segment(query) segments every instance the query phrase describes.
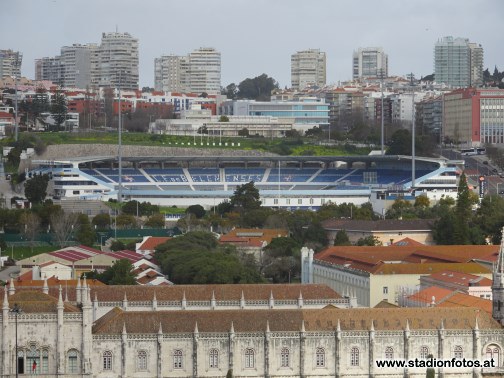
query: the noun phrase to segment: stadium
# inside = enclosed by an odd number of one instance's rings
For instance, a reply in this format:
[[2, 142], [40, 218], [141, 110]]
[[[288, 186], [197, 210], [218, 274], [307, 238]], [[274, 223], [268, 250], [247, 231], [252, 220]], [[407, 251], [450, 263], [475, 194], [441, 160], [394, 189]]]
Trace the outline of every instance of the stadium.
[[56, 160], [36, 160], [32, 162], [36, 168], [28, 172], [28, 177], [47, 173], [51, 179], [48, 188], [48, 194], [56, 199], [87, 199], [100, 200], [117, 199], [120, 191], [124, 201], [132, 200], [145, 201], [164, 206], [186, 207], [195, 204], [200, 204], [208, 208], [228, 200], [238, 186], [252, 181], [259, 190], [263, 206], [288, 209], [316, 209], [329, 202], [338, 204], [348, 202], [359, 204], [401, 196], [408, 197], [424, 194], [435, 200], [445, 196], [456, 196], [457, 180], [464, 161], [429, 158], [414, 158], [415, 176], [412, 175], [412, 158], [408, 156], [368, 156], [213, 156], [209, 157], [169, 156], [145, 156], [123, 157], [120, 172], [117, 157], [110, 156], [80, 157]]

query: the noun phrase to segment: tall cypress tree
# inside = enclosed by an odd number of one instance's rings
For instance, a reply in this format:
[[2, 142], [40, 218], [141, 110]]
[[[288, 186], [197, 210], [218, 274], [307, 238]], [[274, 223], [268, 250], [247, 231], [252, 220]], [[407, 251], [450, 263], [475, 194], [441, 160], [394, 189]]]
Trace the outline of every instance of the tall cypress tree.
[[469, 221], [471, 218], [471, 205], [470, 194], [468, 186], [466, 177], [464, 173], [462, 173], [459, 180], [458, 192], [456, 205], [455, 210], [455, 219], [453, 240], [453, 244], [470, 244], [469, 231]]

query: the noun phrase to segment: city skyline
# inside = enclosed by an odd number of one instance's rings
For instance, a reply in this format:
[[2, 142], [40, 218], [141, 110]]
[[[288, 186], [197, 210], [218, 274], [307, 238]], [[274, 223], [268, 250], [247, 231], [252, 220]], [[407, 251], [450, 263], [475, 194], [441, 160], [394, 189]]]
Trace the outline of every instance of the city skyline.
[[[307, 49], [319, 49], [327, 54], [327, 84], [352, 79], [352, 52], [360, 47], [381, 46], [389, 56], [389, 75], [404, 75], [412, 71], [418, 77], [434, 73], [433, 54], [436, 41], [445, 36], [467, 38], [483, 47], [485, 51], [484, 67], [492, 70], [495, 65], [502, 69], [502, 59], [499, 55], [499, 16], [504, 10], [504, 3], [496, 0], [486, 0], [484, 4], [465, 1], [412, 1], [407, 4], [397, 1], [374, 2], [365, 0], [358, 2], [340, 2], [320, 1], [313, 3], [280, 0], [272, 3], [267, 1], [241, 2], [239, 6], [230, 6], [230, 0], [219, 0], [211, 10], [201, 1], [197, 0], [193, 9], [205, 7], [208, 12], [188, 13], [183, 4], [152, 0], [142, 4], [144, 11], [138, 12], [137, 3], [132, 1], [111, 1], [102, 3], [92, 0], [83, 4], [53, 0], [27, 1], [5, 3], [0, 18], [0, 32], [6, 36], [0, 48], [23, 52], [22, 75], [31, 78], [35, 77], [34, 59], [60, 54], [61, 47], [75, 44], [98, 43], [103, 32], [127, 32], [139, 40], [140, 72], [140, 86], [154, 86], [154, 59], [165, 54], [183, 55], [201, 47], [213, 47], [222, 53], [222, 86], [264, 73], [276, 79], [281, 87], [290, 86], [290, 61], [292, 53]], [[486, 8], [485, 21], [474, 27], [474, 15]], [[180, 16], [169, 17], [172, 13]]]

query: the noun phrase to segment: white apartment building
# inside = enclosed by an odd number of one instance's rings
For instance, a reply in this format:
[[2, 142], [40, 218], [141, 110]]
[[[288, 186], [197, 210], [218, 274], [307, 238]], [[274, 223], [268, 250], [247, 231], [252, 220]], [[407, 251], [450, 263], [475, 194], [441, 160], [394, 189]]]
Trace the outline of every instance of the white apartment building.
[[53, 57], [45, 57], [35, 60], [35, 81], [50, 81], [57, 85], [63, 85], [63, 76], [62, 71], [61, 56], [57, 56]]
[[291, 56], [291, 85], [293, 89], [298, 90], [303, 89], [310, 85], [315, 85], [321, 87], [326, 84], [326, 54], [318, 49], [308, 49], [310, 50], [299, 51]]
[[379, 47], [368, 47], [366, 48], [360, 48], [353, 53], [353, 71], [352, 78], [356, 79], [368, 77], [380, 77], [383, 73], [383, 77], [388, 77], [388, 55], [384, 53], [383, 48]]
[[192, 52], [185, 56], [165, 55], [155, 59], [155, 89], [167, 92], [175, 92], [216, 94], [220, 93], [221, 75], [221, 54], [214, 48], [203, 47]]
[[21, 75], [22, 53], [16, 51], [10, 50], [0, 50], [0, 78], [9, 76], [13, 76], [20, 77]]
[[464, 88], [481, 85], [483, 80], [483, 50], [482, 46], [475, 43], [470, 43], [468, 39], [464, 38], [454, 38], [450, 35], [437, 41], [434, 50], [434, 64], [435, 78], [436, 82], [441, 83], [458, 88]]
[[99, 73], [99, 86], [110, 86], [123, 89], [137, 89], [139, 84], [139, 67], [138, 40], [127, 33], [112, 32], [110, 33], [103, 33], [101, 43], [99, 50], [98, 69]]

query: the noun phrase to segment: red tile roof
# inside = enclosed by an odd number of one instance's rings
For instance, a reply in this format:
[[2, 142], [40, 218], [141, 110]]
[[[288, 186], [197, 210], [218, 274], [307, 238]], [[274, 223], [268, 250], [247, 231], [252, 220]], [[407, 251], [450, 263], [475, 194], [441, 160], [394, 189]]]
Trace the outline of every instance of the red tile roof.
[[463, 293], [458, 292], [444, 300], [440, 303], [435, 306], [438, 307], [466, 307], [482, 309], [484, 311], [489, 314], [492, 314], [492, 301], [488, 299], [485, 299], [473, 296]]
[[435, 273], [423, 278], [429, 279], [429, 281], [438, 281], [442, 282], [451, 283], [463, 286], [491, 286], [493, 281], [488, 278], [468, 273], [464, 273], [457, 271], [452, 271], [448, 270]]
[[162, 244], [171, 239], [171, 237], [152, 237], [152, 236], [148, 238], [140, 245], [141, 246], [137, 249], [142, 250], [154, 250], [158, 245]]
[[105, 255], [110, 256], [117, 259], [126, 259], [130, 261], [132, 263], [134, 263], [146, 257], [140, 254], [133, 251], [127, 250], [121, 250], [123, 251], [110, 252]]
[[434, 302], [437, 303], [451, 294], [455, 291], [435, 286], [431, 286], [412, 295], [408, 296], [408, 300], [410, 301], [428, 304], [432, 303], [434, 297]]

